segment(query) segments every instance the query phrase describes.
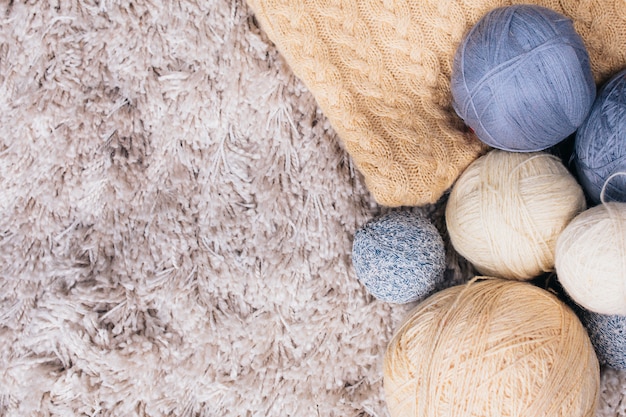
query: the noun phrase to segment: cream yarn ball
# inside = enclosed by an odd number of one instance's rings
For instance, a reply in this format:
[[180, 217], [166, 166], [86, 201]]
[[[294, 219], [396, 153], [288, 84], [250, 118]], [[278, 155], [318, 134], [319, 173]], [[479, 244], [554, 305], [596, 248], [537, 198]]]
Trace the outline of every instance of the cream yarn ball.
[[497, 150], [492, 150], [472, 163], [458, 179], [450, 194], [445, 213], [447, 227], [453, 247], [482, 274], [526, 281], [554, 269], [554, 252], [557, 238], [572, 218], [586, 208], [585, 198], [581, 187], [559, 158], [545, 152], [527, 153], [516, 153]]
[[388, 409], [392, 417], [476, 417], [480, 416], [569, 417], [594, 416], [599, 393], [600, 373], [598, 361], [586, 331], [573, 311], [551, 293], [526, 282], [491, 278], [486, 280], [449, 288], [429, 297], [415, 308], [396, 332], [387, 349], [384, 361], [384, 390]]
[[556, 270], [559, 281], [570, 297], [579, 305], [593, 312], [609, 315], [626, 315], [626, 203], [608, 202], [589, 209], [578, 215], [565, 229], [557, 241], [556, 252]]

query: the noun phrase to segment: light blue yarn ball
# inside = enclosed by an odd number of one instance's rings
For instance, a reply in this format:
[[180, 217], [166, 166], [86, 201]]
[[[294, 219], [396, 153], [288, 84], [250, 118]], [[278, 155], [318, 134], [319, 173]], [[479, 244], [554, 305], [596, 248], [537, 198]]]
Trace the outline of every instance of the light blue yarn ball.
[[585, 119], [595, 98], [596, 88], [591, 70], [589, 56], [582, 39], [575, 30], [570, 19], [550, 9], [532, 5], [514, 5], [494, 9], [482, 17], [463, 39], [454, 57], [451, 84], [454, 109], [481, 141], [492, 147], [508, 151], [528, 152], [544, 150], [560, 142], [575, 132]]
[[602, 364], [618, 370], [626, 370], [626, 316], [616, 315], [605, 315], [585, 310], [580, 314], [581, 320], [587, 329], [599, 361]]
[[355, 233], [352, 252], [353, 262], [357, 277], [374, 297], [383, 301], [401, 304], [422, 300], [432, 293], [443, 280], [446, 264], [444, 242], [438, 230], [425, 216], [411, 211], [392, 211], [369, 222]]
[[626, 175], [615, 176], [607, 182], [610, 176], [619, 172], [626, 174], [626, 70], [622, 70], [608, 81], [600, 90], [588, 117], [576, 134], [574, 162], [579, 178], [580, 183], [590, 199], [596, 203], [600, 202], [601, 190], [606, 182], [605, 201], [617, 201], [626, 202]]

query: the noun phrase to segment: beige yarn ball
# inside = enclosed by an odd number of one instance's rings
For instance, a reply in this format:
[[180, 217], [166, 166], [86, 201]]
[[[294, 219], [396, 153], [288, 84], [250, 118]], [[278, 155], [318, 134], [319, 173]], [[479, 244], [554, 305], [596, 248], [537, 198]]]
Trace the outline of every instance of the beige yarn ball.
[[571, 417], [594, 416], [599, 393], [600, 373], [598, 361], [585, 329], [571, 309], [551, 293], [525, 282], [490, 278], [467, 285], [448, 288], [428, 298], [416, 307], [395, 334], [386, 351], [384, 365], [384, 387], [387, 406], [392, 417], [476, 417], [480, 416]]
[[626, 315], [626, 203], [610, 202], [589, 209], [578, 215], [565, 229], [557, 241], [556, 252], [556, 270], [558, 278], [565, 290], [574, 301], [586, 309], [602, 314], [611, 315]]
[[493, 150], [472, 163], [459, 178], [453, 188], [448, 200], [445, 214], [447, 227], [453, 247], [465, 258], [472, 263], [481, 274], [526, 281], [554, 269], [554, 253], [557, 238], [569, 222], [586, 207], [583, 190], [572, 175], [557, 157], [544, 152], [520, 153]]

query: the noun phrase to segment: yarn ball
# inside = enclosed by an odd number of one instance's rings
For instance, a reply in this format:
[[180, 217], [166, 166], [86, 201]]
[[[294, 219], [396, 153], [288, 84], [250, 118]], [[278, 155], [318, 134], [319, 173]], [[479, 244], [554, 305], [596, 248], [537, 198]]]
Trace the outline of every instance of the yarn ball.
[[600, 364], [622, 371], [626, 371], [626, 315], [605, 315], [586, 310], [579, 314], [582, 323], [586, 327]]
[[447, 227], [453, 247], [482, 274], [521, 280], [527, 280], [554, 269], [554, 254], [557, 238], [569, 222], [586, 207], [584, 193], [574, 177], [557, 157], [544, 152], [532, 153], [515, 153], [498, 150], [492, 150], [472, 163], [458, 179], [451, 192], [447, 203], [445, 215]]
[[607, 315], [626, 315], [626, 203], [612, 202], [590, 208], [575, 217], [558, 238], [556, 248], [556, 271], [558, 279], [567, 294], [578, 304], [588, 310]]
[[409, 314], [388, 345], [384, 360], [384, 389], [387, 406], [392, 417], [544, 416], [593, 417], [598, 398], [600, 374], [598, 361], [585, 329], [574, 312], [553, 294], [529, 283], [492, 278], [486, 280], [449, 288], [435, 294], [421, 303]]
[[575, 30], [572, 21], [563, 15], [547, 8], [533, 5], [514, 5], [494, 9], [482, 17], [471, 29], [462, 41], [455, 54], [451, 79], [451, 89], [454, 107], [458, 115], [473, 129], [480, 140], [492, 147], [510, 151], [540, 151], [556, 144], [575, 132], [585, 119], [594, 101], [596, 90], [588, 53], [581, 37]]
[[392, 211], [369, 222], [355, 233], [352, 252], [354, 269], [358, 278], [372, 295], [382, 301], [401, 304], [416, 301], [424, 298], [436, 289], [437, 285], [443, 281], [446, 264], [444, 242], [438, 230], [426, 217], [416, 212], [408, 211]]
[[616, 177], [607, 182], [610, 176], [619, 172], [626, 172], [626, 70], [623, 70], [609, 80], [600, 90], [588, 117], [576, 133], [574, 155], [574, 164], [583, 188], [592, 201], [599, 203], [602, 189], [606, 182], [605, 195], [608, 201], [617, 201], [626, 202], [626, 176]]

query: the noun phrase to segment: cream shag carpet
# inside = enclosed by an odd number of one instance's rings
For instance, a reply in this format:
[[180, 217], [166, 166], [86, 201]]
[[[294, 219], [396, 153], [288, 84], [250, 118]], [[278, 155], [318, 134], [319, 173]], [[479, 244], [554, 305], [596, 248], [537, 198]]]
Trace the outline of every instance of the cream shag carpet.
[[[372, 299], [354, 277], [350, 257], [352, 233], [380, 212], [315, 102], [256, 25], [249, 8], [240, 0], [172, 1], [52, 0], [44, 2], [11, 0], [0, 3], [0, 416], [88, 415], [93, 416], [387, 416], [382, 394], [382, 356], [393, 330], [411, 306], [392, 306]], [[626, 416], [626, 375], [604, 369], [600, 416]], [[470, 272], [449, 253], [448, 284], [464, 281]], [[422, 209], [442, 228], [442, 203]]]

